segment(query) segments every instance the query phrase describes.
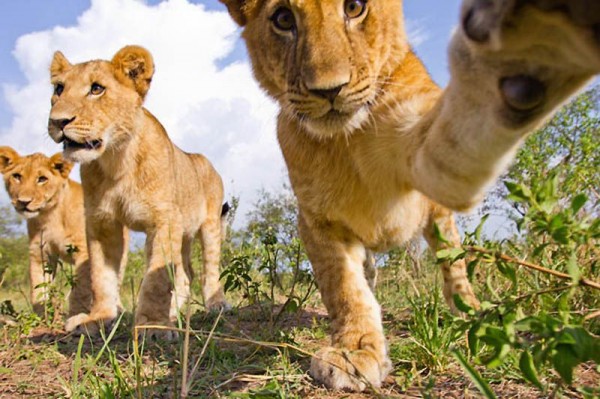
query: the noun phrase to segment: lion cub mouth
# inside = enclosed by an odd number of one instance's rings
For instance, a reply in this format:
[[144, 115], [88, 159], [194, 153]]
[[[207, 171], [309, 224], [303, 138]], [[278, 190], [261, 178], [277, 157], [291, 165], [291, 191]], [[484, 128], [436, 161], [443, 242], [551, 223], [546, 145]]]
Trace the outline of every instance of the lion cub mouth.
[[102, 145], [102, 140], [87, 140], [82, 143], [73, 140], [65, 136], [64, 137], [63, 146], [63, 150], [70, 150], [68, 149], [74, 150], [81, 149], [90, 150], [94, 150], [99, 149]]

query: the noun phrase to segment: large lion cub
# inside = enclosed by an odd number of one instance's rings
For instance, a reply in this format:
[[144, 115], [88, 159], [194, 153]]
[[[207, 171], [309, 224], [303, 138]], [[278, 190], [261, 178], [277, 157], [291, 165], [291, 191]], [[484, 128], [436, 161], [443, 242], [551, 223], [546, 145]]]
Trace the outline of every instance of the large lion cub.
[[[390, 248], [423, 232], [434, 249], [445, 245], [433, 231], [436, 224], [452, 246], [461, 245], [451, 210], [466, 210], [480, 201], [488, 185], [504, 170], [524, 138], [600, 70], [600, 1], [592, 0], [463, 0], [461, 24], [456, 30], [449, 48], [451, 79], [446, 90], [439, 89], [409, 45], [403, 23], [402, 0], [221, 0], [242, 29], [255, 75], [260, 84], [281, 106], [278, 122], [278, 138], [298, 201], [300, 230], [324, 303], [331, 319], [332, 343], [312, 359], [311, 374], [329, 387], [361, 390], [370, 385], [379, 386], [391, 368], [383, 332], [380, 307], [365, 277], [372, 275], [369, 251]], [[445, 298], [452, 307], [454, 294], [476, 307], [478, 302], [466, 277], [464, 261], [442, 265]]]
[[[202, 290], [206, 307], [210, 309], [227, 305], [218, 279], [222, 233], [223, 186], [220, 176], [203, 155], [185, 153], [174, 145], [157, 119], [142, 106], [154, 72], [153, 58], [148, 51], [138, 46], [127, 46], [120, 50], [111, 61], [96, 60], [73, 65], [59, 52], [55, 53], [50, 70], [54, 90], [48, 127], [50, 136], [57, 142], [63, 142], [65, 158], [81, 163], [81, 176], [85, 201], [86, 226], [91, 264], [93, 303], [91, 312], [71, 318], [66, 325], [68, 332], [82, 325], [94, 331], [100, 323], [110, 322], [117, 316], [119, 300], [119, 260], [127, 248], [123, 237], [126, 228], [146, 233], [147, 270], [142, 283], [136, 308], [136, 325], [151, 325], [170, 326], [174, 322], [179, 308], [186, 302], [193, 273], [190, 259], [193, 240], [199, 235], [202, 245], [203, 263]], [[171, 336], [170, 332], [157, 329], [153, 334]]]
[[26, 219], [29, 242], [29, 254], [30, 300], [34, 310], [38, 313], [43, 312], [44, 301], [48, 300], [47, 287], [43, 284], [50, 282], [51, 276], [44, 272], [46, 265], [54, 269], [59, 260], [74, 266], [74, 285], [69, 295], [69, 315], [75, 315], [90, 310], [92, 296], [90, 286], [90, 274], [85, 232], [82, 186], [68, 177], [73, 166], [71, 162], [64, 160], [60, 152], [49, 158], [41, 153], [22, 156], [10, 147], [2, 146], [0, 150], [0, 171], [4, 177], [5, 185], [12, 204], [16, 211]]

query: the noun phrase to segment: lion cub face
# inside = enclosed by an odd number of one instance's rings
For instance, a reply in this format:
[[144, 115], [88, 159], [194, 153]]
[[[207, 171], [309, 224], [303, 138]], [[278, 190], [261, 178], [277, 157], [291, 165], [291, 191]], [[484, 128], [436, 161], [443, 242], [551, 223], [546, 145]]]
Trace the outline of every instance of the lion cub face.
[[128, 136], [139, 117], [139, 110], [149, 86], [154, 69], [152, 57], [145, 49], [135, 46], [127, 46], [118, 52], [110, 62], [98, 60], [73, 65], [59, 52], [55, 53], [50, 70], [52, 83], [54, 90], [51, 100], [52, 105], [48, 125], [49, 135], [57, 142], [62, 142], [66, 158], [76, 162], [86, 163], [95, 160], [112, 147], [128, 139]]
[[390, 71], [391, 61], [396, 65], [402, 59], [394, 59], [408, 50], [403, 29], [400, 0], [288, 0], [220, 0], [225, 3], [236, 22], [245, 27], [243, 35], [247, 45], [256, 77], [269, 94], [278, 100], [286, 116], [297, 118], [309, 132], [318, 137], [324, 137], [351, 132], [368, 120], [370, 108], [376, 104], [380, 89]]
[[58, 202], [57, 194], [64, 188], [73, 164], [63, 159], [61, 154], [56, 154], [49, 158], [42, 154], [36, 153], [26, 156], [19, 156], [11, 147], [0, 147], [0, 171], [3, 175], [7, 192], [16, 211], [27, 219], [36, 217], [41, 213], [54, 207]]

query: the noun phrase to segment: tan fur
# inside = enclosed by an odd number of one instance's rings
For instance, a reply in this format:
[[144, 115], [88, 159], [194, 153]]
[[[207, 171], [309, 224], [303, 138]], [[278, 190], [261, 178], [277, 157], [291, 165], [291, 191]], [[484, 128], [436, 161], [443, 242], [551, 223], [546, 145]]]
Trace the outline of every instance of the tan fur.
[[[65, 263], [65, 267], [73, 264], [74, 285], [69, 295], [69, 316], [90, 311], [92, 295], [90, 284], [90, 274], [85, 232], [83, 197], [81, 185], [68, 178], [73, 164], [63, 159], [60, 153], [49, 158], [39, 152], [22, 157], [10, 147], [2, 146], [0, 150], [0, 171], [3, 175], [7, 192], [16, 211], [26, 219], [29, 239], [29, 250], [30, 300], [36, 313], [43, 313], [43, 302], [49, 299], [46, 287], [39, 285], [50, 282], [51, 276], [43, 272], [46, 265], [55, 266], [58, 259]], [[68, 245], [75, 247], [76, 251], [69, 255]]]
[[[364, 276], [370, 279], [368, 250], [381, 250], [404, 243], [422, 232], [434, 249], [461, 245], [451, 211], [468, 209], [480, 200], [486, 188], [502, 171], [527, 133], [537, 126], [559, 105], [600, 69], [600, 53], [589, 26], [575, 26], [561, 12], [547, 13], [507, 0], [493, 0], [499, 10], [490, 24], [490, 41], [473, 43], [459, 26], [450, 46], [451, 81], [445, 92], [436, 86], [408, 44], [402, 20], [402, 5], [400, 0], [288, 0], [224, 0], [234, 20], [244, 27], [243, 33], [256, 77], [263, 88], [279, 102], [278, 137], [300, 209], [300, 229], [332, 326], [332, 346], [321, 350], [312, 361], [311, 374], [329, 387], [361, 390], [370, 385], [378, 387], [391, 368], [384, 339], [380, 308]], [[501, 78], [530, 75], [543, 82], [545, 89], [541, 103], [526, 112], [516, 111], [502, 95]], [[444, 296], [451, 307], [454, 293], [475, 307], [478, 303], [466, 277], [464, 261], [443, 265]], [[438, 243], [433, 227], [435, 222], [450, 244]], [[480, 0], [466, 0], [462, 8], [465, 21], [472, 6]], [[359, 15], [344, 13], [347, 6], [352, 10], [364, 3], [367, 10]], [[293, 23], [289, 30], [289, 13], [277, 27], [281, 10], [291, 10]], [[490, 10], [489, 3], [479, 2], [479, 10]], [[483, 28], [488, 20], [481, 18]]]
[[[118, 260], [127, 249], [124, 239], [125, 228], [145, 232], [148, 267], [141, 286], [136, 311], [136, 325], [172, 325], [179, 309], [188, 298], [190, 282], [193, 276], [190, 257], [192, 242], [197, 235], [202, 242], [204, 267], [202, 289], [206, 307], [210, 309], [227, 305], [219, 281], [219, 267], [221, 243], [221, 216], [223, 189], [221, 178], [206, 158], [198, 154], [187, 154], [172, 144], [160, 122], [142, 106], [154, 69], [151, 53], [141, 47], [127, 46], [119, 51], [111, 61], [93, 61], [72, 65], [57, 51], [51, 66], [52, 83], [55, 87], [49, 123], [49, 133], [55, 141], [65, 143], [64, 153], [67, 158], [81, 163], [81, 174], [85, 200], [86, 224], [92, 270], [93, 305], [90, 315], [78, 315], [67, 322], [67, 331], [80, 326], [95, 330], [97, 322], [108, 323], [116, 318], [119, 299], [118, 276], [121, 272]], [[170, 337], [174, 334], [163, 329], [151, 333]], [[95, 144], [91, 147], [83, 148], [73, 142]]]

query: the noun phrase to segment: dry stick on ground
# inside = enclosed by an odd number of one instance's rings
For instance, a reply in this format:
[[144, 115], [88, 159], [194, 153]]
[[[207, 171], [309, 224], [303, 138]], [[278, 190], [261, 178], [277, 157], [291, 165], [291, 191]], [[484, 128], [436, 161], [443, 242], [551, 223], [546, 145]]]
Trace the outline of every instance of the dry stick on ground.
[[584, 317], [584, 320], [590, 320], [597, 317], [600, 317], [600, 309], [589, 314]]
[[[497, 251], [493, 251], [477, 246], [467, 246], [463, 247], [466, 251], [490, 255], [508, 262], [515, 263], [528, 268], [548, 274], [550, 274], [563, 279], [573, 279], [570, 275], [554, 270], [546, 268], [536, 264], [514, 258]], [[578, 280], [579, 284], [600, 290], [600, 283], [588, 279], [582, 278]]]

